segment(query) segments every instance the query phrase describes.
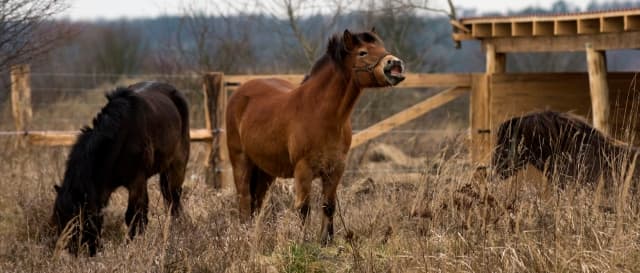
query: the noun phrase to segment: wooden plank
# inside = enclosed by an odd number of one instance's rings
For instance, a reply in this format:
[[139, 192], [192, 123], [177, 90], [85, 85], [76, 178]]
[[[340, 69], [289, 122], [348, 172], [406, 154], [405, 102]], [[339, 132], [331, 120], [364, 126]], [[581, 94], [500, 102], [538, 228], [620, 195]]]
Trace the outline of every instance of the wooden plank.
[[398, 113], [365, 129], [354, 135], [352, 139], [351, 148], [354, 148], [364, 143], [367, 141], [390, 131], [394, 128], [410, 121], [455, 99], [469, 92], [467, 87], [454, 87], [441, 92]]
[[559, 21], [555, 21], [554, 30], [554, 35], [572, 35], [577, 34], [577, 21], [575, 20], [569, 20], [563, 21], [557, 20]]
[[548, 36], [553, 35], [554, 31], [554, 22], [552, 21], [535, 21], [533, 25], [533, 35], [536, 36]]
[[283, 79], [290, 82], [295, 83], [301, 83], [305, 75], [301, 74], [258, 74], [256, 75], [224, 75], [224, 79], [226, 83], [231, 83], [235, 85], [238, 85], [251, 80], [257, 79], [272, 78], [276, 78]]
[[568, 51], [573, 52], [585, 50], [584, 45], [589, 41], [595, 50], [626, 49], [633, 49], [640, 48], [640, 32], [623, 32], [621, 33], [611, 33], [589, 34], [573, 36], [541, 36], [527, 37], [505, 38], [497, 38], [483, 39], [483, 44], [492, 43], [496, 48], [496, 52], [502, 53], [517, 52], [551, 52]]
[[452, 39], [457, 42], [467, 40], [474, 40], [475, 38], [469, 33], [452, 33]]
[[14, 120], [15, 127], [17, 131], [25, 131], [29, 129], [29, 124], [32, 118], [31, 98], [30, 75], [30, 66], [25, 64], [19, 65], [12, 66], [10, 70], [11, 86], [11, 99], [12, 113]]
[[620, 16], [616, 17], [602, 17], [601, 22], [601, 32], [620, 32], [624, 31], [624, 17]]
[[[25, 137], [28, 143], [33, 145], [52, 146], [70, 146], [74, 144], [80, 132], [78, 131], [16, 131], [14, 135]], [[210, 142], [213, 138], [210, 130], [206, 129], [190, 129], [190, 139], [194, 142]]]
[[464, 33], [471, 33], [471, 30], [466, 26], [462, 24], [457, 20], [450, 20], [450, 24], [456, 29]]
[[590, 19], [581, 19], [576, 22], [578, 22], [577, 27], [577, 33], [580, 34], [590, 34], [599, 33], [601, 28], [600, 23], [600, 18], [594, 18]]
[[515, 36], [529, 36], [533, 35], [533, 23], [531, 22], [516, 22], [512, 23], [513, 26], [513, 30], [512, 35]]
[[471, 159], [473, 163], [481, 166], [487, 166], [490, 164], [491, 140], [490, 107], [489, 83], [490, 75], [476, 74], [478, 75], [473, 75], [470, 96], [470, 135], [471, 145], [470, 149], [471, 155]]
[[507, 73], [503, 74], [493, 74], [490, 80], [490, 101], [492, 134], [498, 125], [504, 121], [512, 117], [530, 112], [548, 109], [567, 112], [571, 111], [586, 117], [591, 111], [591, 103], [589, 93], [588, 75], [584, 73], [549, 73], [515, 74]]
[[[445, 73], [441, 74], [433, 73], [407, 73], [405, 80], [395, 87], [402, 88], [414, 88], [435, 87], [470, 86], [471, 76], [469, 73]], [[260, 74], [258, 75], [224, 75], [225, 83], [233, 83], [234, 85], [238, 85], [250, 80], [256, 79], [273, 78], [280, 78], [291, 82], [295, 84], [301, 82], [304, 76], [305, 75], [300, 74]]]
[[228, 166], [228, 154], [226, 144], [226, 135], [224, 132], [225, 117], [227, 97], [227, 93], [224, 84], [224, 74], [219, 72], [205, 74], [203, 82], [204, 97], [205, 103], [205, 120], [206, 128], [212, 133], [213, 137], [207, 162], [209, 163], [205, 177], [208, 184], [212, 185], [216, 188], [229, 187], [232, 183], [229, 181], [230, 173]]
[[469, 87], [471, 83], [471, 74], [467, 73], [458, 73], [440, 74], [423, 73], [419, 74], [407, 74], [405, 80], [396, 87], [403, 88], [414, 88], [437, 87], [449, 87], [454, 86], [465, 87]]
[[593, 122], [594, 126], [601, 131], [608, 134], [610, 130], [609, 122], [610, 110], [609, 92], [607, 80], [607, 70], [604, 52], [594, 50], [591, 44], [587, 43], [585, 46], [586, 48], [588, 69], [590, 89]]

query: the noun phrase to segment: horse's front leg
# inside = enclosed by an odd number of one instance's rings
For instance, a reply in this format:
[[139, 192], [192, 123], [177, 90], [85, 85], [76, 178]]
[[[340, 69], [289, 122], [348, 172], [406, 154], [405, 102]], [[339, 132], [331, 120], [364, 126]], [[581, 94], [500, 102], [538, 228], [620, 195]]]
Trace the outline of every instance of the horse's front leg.
[[129, 229], [129, 238], [132, 239], [136, 234], [144, 232], [145, 227], [148, 222], [147, 213], [148, 215], [148, 204], [149, 200], [148, 196], [146, 179], [143, 175], [139, 175], [136, 179], [134, 179], [128, 187], [129, 193], [128, 206], [125, 215], [125, 221]]
[[334, 226], [333, 219], [336, 207], [337, 187], [341, 180], [344, 170], [344, 163], [337, 165], [330, 171], [323, 175], [322, 180], [323, 201], [322, 208], [324, 213], [323, 218], [321, 242], [324, 245], [330, 244], [334, 236]]
[[309, 165], [306, 161], [300, 161], [295, 165], [294, 176], [294, 186], [296, 198], [295, 199], [295, 209], [299, 211], [303, 224], [304, 225], [310, 209], [309, 204], [309, 193], [311, 188], [311, 184], [313, 179], [313, 171]]

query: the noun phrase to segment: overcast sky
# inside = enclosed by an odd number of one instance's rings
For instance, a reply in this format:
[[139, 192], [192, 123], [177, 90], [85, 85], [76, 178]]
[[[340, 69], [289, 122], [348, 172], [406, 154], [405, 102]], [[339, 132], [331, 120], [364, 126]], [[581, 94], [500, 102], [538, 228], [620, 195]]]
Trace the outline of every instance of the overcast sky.
[[[180, 14], [181, 7], [185, 4], [200, 3], [208, 2], [213, 4], [228, 3], [228, 0], [223, 0], [217, 3], [215, 0], [67, 0], [71, 7], [61, 16], [77, 20], [112, 19], [126, 17], [126, 18], [145, 17], [155, 17], [161, 15], [173, 15]], [[534, 6], [548, 8], [557, 0], [454, 0], [454, 4], [457, 6], [470, 9], [476, 9], [479, 13], [490, 12], [505, 12], [509, 10], [518, 10], [525, 7]], [[578, 8], [584, 9], [592, 0], [565, 0]], [[447, 0], [430, 0], [433, 6], [445, 7]], [[235, 0], [234, 3], [253, 2], [249, 0]], [[251, 10], [251, 6], [247, 5], [245, 10]], [[597, 2], [603, 2], [607, 0], [597, 0]], [[325, 1], [317, 1], [321, 3]]]

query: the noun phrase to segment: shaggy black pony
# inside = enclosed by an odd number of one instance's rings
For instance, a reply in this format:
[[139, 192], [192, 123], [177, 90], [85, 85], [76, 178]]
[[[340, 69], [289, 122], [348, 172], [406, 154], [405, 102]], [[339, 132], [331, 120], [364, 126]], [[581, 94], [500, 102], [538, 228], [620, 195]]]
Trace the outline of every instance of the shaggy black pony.
[[150, 176], [159, 173], [161, 190], [165, 201], [173, 216], [178, 216], [181, 212], [180, 198], [190, 146], [188, 107], [185, 97], [170, 84], [152, 82], [141, 82], [125, 88], [119, 88], [107, 95], [108, 102], [93, 120], [93, 128], [84, 127], [68, 157], [64, 179], [61, 186], [54, 186], [57, 192], [51, 220], [62, 240], [68, 240], [68, 248], [76, 256], [80, 247], [87, 247], [91, 256], [96, 255], [103, 221], [102, 209], [107, 206], [111, 193], [119, 187], [126, 187], [129, 192], [128, 206], [125, 217], [131, 239], [136, 233], [143, 232], [148, 221], [147, 216], [148, 207], [147, 180]]
[[[562, 188], [566, 182], [575, 181], [593, 185], [603, 178], [607, 186], [625, 176], [639, 151], [636, 147], [616, 140], [604, 134], [593, 127], [581, 117], [572, 114], [549, 111], [541, 111], [515, 117], [502, 123], [499, 127], [497, 137], [497, 143], [492, 156], [492, 163], [495, 173], [503, 179], [510, 177], [529, 163], [545, 174], [550, 182], [554, 178], [558, 178]], [[635, 167], [635, 175], [639, 174], [639, 169]]]

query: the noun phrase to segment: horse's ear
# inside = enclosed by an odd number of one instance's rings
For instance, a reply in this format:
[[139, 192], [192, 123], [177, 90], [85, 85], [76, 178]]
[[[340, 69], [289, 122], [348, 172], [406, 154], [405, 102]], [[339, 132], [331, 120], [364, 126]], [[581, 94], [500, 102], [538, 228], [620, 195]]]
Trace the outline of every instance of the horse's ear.
[[347, 51], [349, 51], [353, 50], [355, 46], [354, 37], [348, 29], [345, 29], [343, 36], [343, 40], [344, 46]]
[[55, 193], [60, 193], [61, 189], [60, 186], [56, 185], [53, 186], [55, 191], [57, 192]]
[[375, 34], [377, 34], [375, 27], [375, 26], [371, 28], [370, 32], [371, 32]]

